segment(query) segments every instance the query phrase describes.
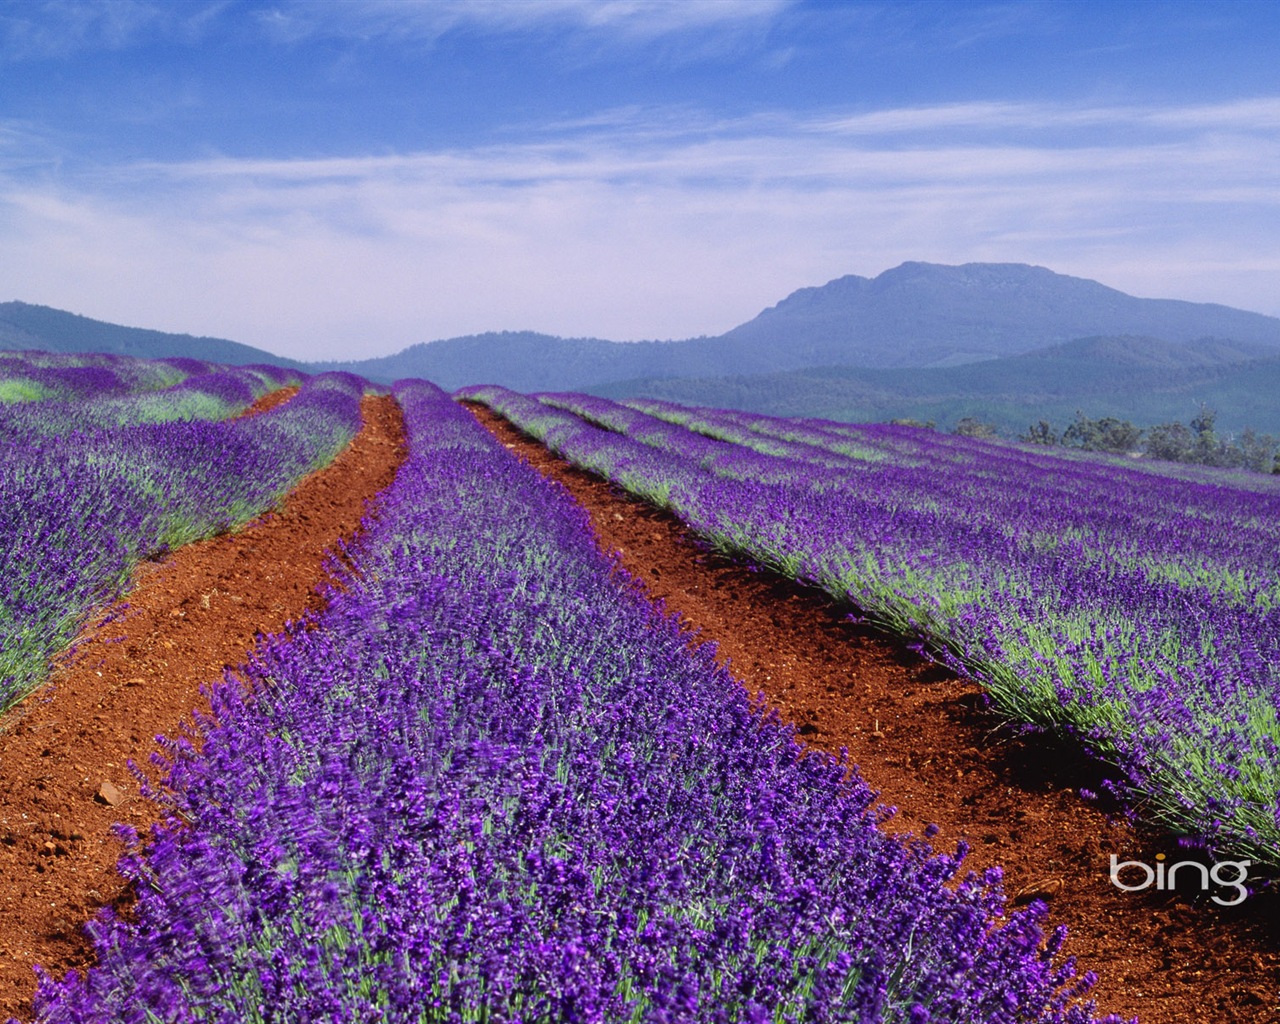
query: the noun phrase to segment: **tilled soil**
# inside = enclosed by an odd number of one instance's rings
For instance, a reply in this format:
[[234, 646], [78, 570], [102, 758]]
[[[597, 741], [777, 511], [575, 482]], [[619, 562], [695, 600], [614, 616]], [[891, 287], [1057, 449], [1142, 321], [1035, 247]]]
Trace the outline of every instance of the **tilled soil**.
[[1252, 896], [1237, 908], [1221, 909], [1208, 897], [1232, 892], [1124, 892], [1110, 882], [1110, 854], [1155, 865], [1161, 853], [1170, 864], [1188, 857], [1171, 839], [1138, 827], [1077, 794], [1080, 788], [1097, 790], [1103, 776], [1099, 767], [1045, 737], [1020, 737], [985, 711], [981, 688], [927, 661], [902, 642], [849, 620], [852, 608], [766, 571], [712, 553], [674, 518], [569, 465], [483, 407], [468, 406], [499, 439], [543, 474], [562, 483], [588, 511], [602, 549], [619, 553], [624, 568], [697, 633], [697, 642], [712, 641], [735, 676], [754, 692], [761, 692], [808, 744], [835, 753], [842, 747], [885, 804], [899, 808], [888, 828], [919, 833], [929, 822], [941, 826], [934, 848], [948, 848], [962, 838], [972, 845], [969, 867], [1003, 866], [1006, 891], [1016, 905], [1043, 898], [1053, 921], [1071, 929], [1066, 950], [1102, 978], [1094, 994], [1101, 1011], [1139, 1017], [1142, 1024], [1263, 1024], [1280, 1021], [1280, 927], [1275, 896]]
[[[363, 400], [364, 428], [332, 465], [305, 478], [280, 507], [235, 533], [187, 545], [162, 561], [139, 566], [130, 592], [83, 634], [46, 684], [0, 720], [0, 1016], [31, 1017], [35, 963], [56, 975], [92, 964], [92, 951], [81, 929], [100, 907], [129, 903], [128, 889], [115, 867], [122, 848], [111, 829], [116, 821], [142, 828], [157, 820], [157, 808], [142, 796], [127, 763], [147, 767], [158, 735], [176, 736], [189, 726], [192, 710], [209, 708], [199, 689], [245, 661], [259, 633], [273, 632], [321, 605], [325, 552], [355, 535], [369, 500], [390, 483], [404, 455], [400, 411], [390, 396]], [[290, 391], [266, 397], [251, 410], [256, 413], [290, 397]]]

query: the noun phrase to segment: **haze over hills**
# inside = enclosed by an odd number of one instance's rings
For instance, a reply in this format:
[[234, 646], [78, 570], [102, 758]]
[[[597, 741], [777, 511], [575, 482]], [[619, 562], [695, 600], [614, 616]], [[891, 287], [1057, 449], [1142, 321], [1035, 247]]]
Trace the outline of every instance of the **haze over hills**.
[[1142, 425], [1190, 421], [1203, 403], [1217, 410], [1219, 429], [1238, 432], [1247, 427], [1280, 436], [1280, 354], [1271, 349], [1213, 341], [1178, 345], [1151, 338], [1124, 336], [1081, 339], [1010, 357], [950, 367], [901, 368], [825, 367], [764, 374], [687, 378], [654, 378], [612, 383], [592, 390], [608, 398], [653, 397], [694, 405], [738, 408], [780, 416], [806, 416], [860, 422], [907, 418], [951, 428], [963, 417], [975, 417], [1013, 436], [1043, 418], [1062, 430], [1079, 411], [1092, 418], [1115, 416]]
[[393, 355], [354, 361], [302, 364], [235, 342], [122, 327], [22, 302], [0, 304], [0, 347], [119, 352], [143, 356], [185, 355], [231, 363], [272, 362], [311, 370], [346, 369], [385, 384], [404, 377], [429, 378], [447, 389], [475, 383], [498, 383], [523, 391], [584, 390], [616, 396], [644, 395], [778, 413], [850, 419], [918, 418], [948, 426], [963, 415], [978, 415], [1014, 430], [1041, 416], [1114, 415], [1145, 423], [1188, 419], [1202, 400], [1218, 407], [1222, 427], [1280, 430], [1280, 319], [1224, 306], [1131, 296], [1098, 283], [1027, 265], [971, 263], [955, 267], [911, 261], [872, 278], [851, 275], [798, 291], [723, 335], [678, 341], [622, 342], [505, 331], [417, 344]]
[[1098, 283], [1023, 264], [967, 264], [955, 267], [909, 261], [872, 279], [849, 275], [820, 287], [802, 289], [722, 337], [738, 346], [784, 350], [789, 366], [854, 365], [871, 367], [944, 366], [1009, 356], [1084, 337], [1122, 335], [1149, 336], [1176, 343], [1212, 337], [1280, 349], [1280, 319], [1218, 305], [1133, 297]]
[[1082, 338], [1025, 353], [1025, 358], [1043, 360], [1065, 360], [1102, 366], [1120, 366], [1179, 369], [1225, 365], [1278, 357], [1280, 353], [1271, 346], [1222, 340], [1210, 337], [1197, 339], [1194, 343], [1176, 344], [1152, 337], [1134, 336], [1103, 336]]
[[804, 288], [722, 336], [670, 342], [617, 343], [595, 339], [564, 339], [530, 332], [487, 334], [415, 345], [391, 357], [326, 365], [386, 381], [402, 376], [427, 377], [448, 388], [479, 382], [503, 384], [518, 390], [595, 389], [624, 380], [721, 376], [730, 368], [741, 376], [832, 366], [880, 368], [952, 366], [1011, 356], [1089, 336], [1147, 336], [1178, 345], [1213, 337], [1255, 354], [1280, 353], [1280, 319], [1218, 305], [1133, 297], [1098, 283], [1022, 264], [966, 264], [959, 267], [907, 262], [872, 279], [850, 275], [816, 288]]
[[305, 369], [305, 364], [256, 348], [229, 340], [170, 333], [146, 329], [120, 326], [44, 306], [13, 301], [0, 303], [0, 350], [40, 350], [52, 352], [99, 352], [147, 358], [188, 357], [235, 365], [266, 363]]

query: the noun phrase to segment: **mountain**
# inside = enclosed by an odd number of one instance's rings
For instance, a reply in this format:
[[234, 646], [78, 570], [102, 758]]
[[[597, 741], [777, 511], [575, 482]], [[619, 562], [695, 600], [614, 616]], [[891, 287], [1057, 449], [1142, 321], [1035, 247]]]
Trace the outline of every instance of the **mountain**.
[[264, 350], [227, 340], [120, 326], [43, 306], [14, 301], [0, 304], [0, 350], [40, 350], [54, 352], [99, 352], [147, 358], [188, 357], [234, 365], [266, 363], [306, 370], [305, 364], [278, 356]]
[[469, 383], [498, 383], [520, 390], [593, 389], [623, 380], [722, 376], [729, 368], [743, 376], [834, 366], [881, 368], [954, 366], [1007, 357], [1087, 337], [1152, 337], [1177, 347], [1209, 338], [1240, 353], [1280, 353], [1280, 319], [1218, 305], [1133, 297], [1101, 284], [1022, 264], [971, 264], [952, 266], [910, 262], [871, 278], [844, 276], [819, 287], [801, 289], [749, 321], [717, 337], [667, 342], [620, 343], [588, 338], [565, 339], [523, 331], [486, 334], [420, 344], [383, 359], [322, 364], [324, 368], [348, 369], [383, 383], [406, 376], [424, 377], [450, 389]]
[[819, 415], [845, 419], [918, 418], [946, 424], [973, 414], [1018, 431], [1037, 418], [1069, 419], [1078, 407], [1091, 416], [1114, 415], [1144, 423], [1188, 419], [1203, 399], [1216, 407], [1224, 429], [1251, 426], [1280, 433], [1280, 319], [1218, 305], [1133, 297], [1095, 282], [1021, 264], [940, 265], [910, 261], [870, 279], [852, 275], [798, 291], [724, 335], [679, 341], [622, 343], [590, 338], [569, 339], [531, 332], [497, 332], [418, 344], [388, 357], [339, 363], [301, 364], [234, 342], [121, 327], [42, 307], [13, 302], [0, 305], [0, 347], [117, 352], [150, 357], [183, 355], [231, 363], [268, 362], [308, 369], [347, 369], [384, 384], [406, 376], [430, 379], [448, 389], [475, 383], [498, 383], [523, 391], [584, 390], [613, 395], [645, 394], [710, 405], [736, 406], [789, 415]]
[[1280, 355], [1274, 348], [1266, 345], [1234, 342], [1207, 337], [1188, 344], [1175, 344], [1159, 338], [1135, 336], [1082, 338], [1026, 353], [1022, 358], [1041, 360], [1063, 360], [1084, 364], [1142, 367], [1154, 369], [1173, 369], [1222, 365], [1240, 363], [1255, 359], [1267, 359]]
[[1217, 410], [1220, 429], [1237, 432], [1248, 426], [1280, 436], [1280, 352], [1268, 347], [1209, 340], [1180, 345], [1141, 336], [1106, 336], [1080, 339], [1014, 356], [951, 367], [909, 368], [829, 367], [755, 375], [646, 379], [618, 382], [592, 390], [609, 398], [654, 397], [695, 405], [738, 408], [775, 415], [817, 417], [858, 422], [906, 418], [935, 422], [947, 430], [963, 417], [971, 415], [1014, 435], [1042, 418], [1063, 429], [1080, 410], [1090, 417], [1117, 416], [1143, 426], [1174, 421], [1187, 423], [1204, 402]]
[[1146, 335], [1181, 344], [1210, 336], [1243, 344], [1280, 348], [1280, 319], [1218, 305], [1133, 297], [1093, 281], [1059, 274], [1044, 268], [1019, 264], [968, 264], [954, 267], [909, 261], [872, 279], [848, 275], [817, 288], [803, 288], [722, 337], [742, 348], [779, 350], [789, 366], [854, 365], [872, 367], [943, 366], [1003, 357], [1089, 336]]
[[[681, 359], [666, 350], [673, 347], [684, 353], [698, 342], [645, 342], [621, 343], [589, 338], [568, 339], [534, 332], [503, 331], [417, 344], [390, 356], [357, 361], [318, 363], [315, 370], [347, 369], [371, 380], [389, 384], [400, 378], [426, 378], [449, 390], [471, 383], [500, 383], [522, 392], [585, 387], [629, 377], [666, 376], [680, 373]], [[720, 362], [690, 358], [682, 364], [693, 374], [715, 374], [724, 367]]]

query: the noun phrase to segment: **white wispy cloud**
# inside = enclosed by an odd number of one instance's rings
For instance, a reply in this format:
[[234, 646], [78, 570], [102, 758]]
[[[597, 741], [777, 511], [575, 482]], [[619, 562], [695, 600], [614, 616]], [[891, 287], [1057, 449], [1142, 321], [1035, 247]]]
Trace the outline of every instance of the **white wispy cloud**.
[[468, 0], [351, 0], [345, 3], [319, 3], [303, 1], [279, 4], [260, 13], [261, 24], [276, 37], [292, 42], [317, 36], [369, 39], [434, 41], [452, 31], [467, 31], [496, 34], [551, 30], [637, 42], [710, 33], [734, 35], [777, 18], [794, 0], [489, 0], [479, 3]]
[[190, 41], [202, 35], [206, 27], [228, 4], [221, 2], [203, 2], [165, 3], [154, 0], [50, 0], [42, 3], [11, 3], [0, 5], [0, 64], [71, 58], [87, 52], [124, 50], [159, 34]]
[[956, 103], [874, 111], [814, 120], [812, 129], [851, 135], [902, 135], [929, 132], [986, 130], [991, 131], [1025, 130], [1041, 132], [1112, 127], [1148, 130], [1202, 130], [1270, 132], [1280, 127], [1280, 97], [1261, 97], [1224, 103], [1158, 108], [1134, 105], [1081, 106], [1063, 103], [989, 102]]
[[1280, 130], [1280, 97], [1258, 97], [1222, 103], [1186, 106], [1152, 111], [1146, 114], [1145, 120], [1152, 125], [1180, 128], [1195, 128], [1219, 130], [1268, 131]]
[[[312, 160], [215, 160], [136, 164], [73, 181], [35, 178], [0, 169], [0, 265], [12, 296], [64, 305], [109, 319], [231, 337], [289, 354], [319, 358], [351, 351], [386, 352], [417, 341], [490, 329], [522, 329], [622, 338], [679, 337], [724, 331], [790, 291], [850, 272], [874, 274], [905, 259], [1026, 261], [1105, 281], [1135, 293], [1218, 301], [1274, 313], [1280, 278], [1280, 133], [1270, 120], [1280, 101], [1264, 99], [1216, 106], [1107, 109], [984, 104], [872, 112], [818, 120], [767, 116], [719, 122], [681, 112], [629, 112], [552, 137], [468, 149]], [[1064, 124], [1126, 125], [1115, 133], [1061, 131]], [[1020, 126], [1012, 135], [985, 131], [992, 123]]]

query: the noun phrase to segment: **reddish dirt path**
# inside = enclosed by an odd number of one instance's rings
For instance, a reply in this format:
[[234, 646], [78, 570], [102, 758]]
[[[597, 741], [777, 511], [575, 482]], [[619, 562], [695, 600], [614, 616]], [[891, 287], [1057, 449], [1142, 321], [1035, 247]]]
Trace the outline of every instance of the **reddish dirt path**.
[[736, 676], [752, 691], [761, 691], [810, 744], [834, 752], [843, 746], [884, 803], [900, 808], [893, 829], [920, 831], [928, 822], [940, 825], [937, 849], [964, 838], [974, 846], [968, 864], [975, 869], [998, 863], [1005, 869], [1005, 890], [1020, 903], [1039, 895], [1048, 902], [1052, 921], [1070, 927], [1067, 951], [1103, 978], [1094, 995], [1102, 1011], [1138, 1016], [1142, 1024], [1265, 1024], [1280, 1021], [1280, 928], [1275, 897], [1251, 897], [1237, 910], [1223, 910], [1202, 896], [1194, 900], [1173, 893], [1121, 892], [1108, 880], [1109, 854], [1153, 863], [1161, 851], [1174, 863], [1187, 855], [1167, 839], [1136, 829], [1081, 800], [1074, 787], [1098, 788], [1098, 769], [1044, 738], [1018, 739], [982, 710], [981, 691], [873, 629], [846, 621], [849, 609], [812, 590], [710, 553], [671, 516], [636, 500], [594, 475], [574, 469], [482, 407], [469, 405], [481, 422], [534, 467], [563, 484], [588, 511], [603, 550], [619, 552], [625, 569], [718, 649]]
[[[178, 735], [194, 709], [208, 706], [198, 689], [244, 661], [259, 632], [273, 632], [320, 604], [324, 552], [355, 533], [369, 500], [390, 483], [403, 456], [401, 417], [393, 398], [364, 398], [362, 431], [331, 466], [306, 478], [277, 512], [267, 514], [237, 533], [185, 546], [161, 562], [140, 565], [127, 598], [84, 634], [47, 684], [0, 721], [0, 1016], [31, 1017], [35, 962], [56, 974], [91, 963], [91, 951], [80, 929], [99, 907], [129, 901], [123, 881], [114, 868], [122, 848], [110, 830], [119, 821], [142, 827], [157, 819], [154, 805], [141, 797], [126, 762], [147, 766], [157, 734]], [[253, 407], [256, 413], [289, 397], [276, 392]]]
[[237, 419], [261, 414], [277, 407], [295, 396], [301, 389], [297, 386], [288, 386], [268, 393], [255, 401], [251, 406], [238, 416], [233, 418]]

